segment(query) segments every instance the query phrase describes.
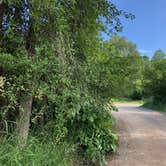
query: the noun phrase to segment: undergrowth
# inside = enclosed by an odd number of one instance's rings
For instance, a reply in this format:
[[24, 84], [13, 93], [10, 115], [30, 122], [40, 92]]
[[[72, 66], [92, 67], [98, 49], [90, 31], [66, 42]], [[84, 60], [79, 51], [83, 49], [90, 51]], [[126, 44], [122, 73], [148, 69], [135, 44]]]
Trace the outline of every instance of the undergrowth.
[[58, 145], [53, 142], [54, 141], [48, 141], [43, 139], [43, 141], [39, 141], [37, 138], [31, 137], [28, 142], [26, 147], [22, 148], [17, 145], [14, 138], [8, 138], [1, 137], [0, 140], [0, 166], [73, 166], [77, 165], [76, 156], [76, 150], [75, 146], [66, 143]]
[[139, 104], [144, 104], [144, 101], [142, 100], [134, 100], [127, 98], [115, 98], [111, 99], [113, 103], [126, 103]]
[[145, 103], [143, 106], [147, 108], [152, 109], [157, 111], [166, 112], [166, 103]]

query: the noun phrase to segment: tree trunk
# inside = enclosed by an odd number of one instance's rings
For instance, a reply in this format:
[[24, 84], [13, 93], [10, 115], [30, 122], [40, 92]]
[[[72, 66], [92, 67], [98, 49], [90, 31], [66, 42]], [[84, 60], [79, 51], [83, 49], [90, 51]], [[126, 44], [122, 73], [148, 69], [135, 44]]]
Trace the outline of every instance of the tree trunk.
[[[29, 94], [26, 93], [26, 92], [21, 96], [22, 100], [20, 103], [20, 104], [23, 109], [24, 110], [20, 112], [20, 116], [19, 117], [17, 130], [18, 132], [18, 140], [21, 144], [19, 145], [24, 146], [25, 146], [27, 142], [29, 132], [30, 122], [32, 108], [33, 96], [32, 98], [31, 93], [33, 89], [33, 77], [32, 75], [32, 80], [29, 81], [29, 85], [28, 90], [29, 88]], [[35, 40], [36, 42], [35, 33], [33, 27], [33, 22], [30, 17], [27, 33], [26, 37], [25, 35], [26, 47], [25, 45], [29, 57], [34, 58], [35, 52]]]
[[29, 130], [30, 125], [30, 121], [32, 106], [32, 97], [25, 94], [24, 93], [20, 102], [21, 107], [18, 121], [17, 126], [17, 132], [19, 144], [21, 147], [25, 146], [27, 142]]

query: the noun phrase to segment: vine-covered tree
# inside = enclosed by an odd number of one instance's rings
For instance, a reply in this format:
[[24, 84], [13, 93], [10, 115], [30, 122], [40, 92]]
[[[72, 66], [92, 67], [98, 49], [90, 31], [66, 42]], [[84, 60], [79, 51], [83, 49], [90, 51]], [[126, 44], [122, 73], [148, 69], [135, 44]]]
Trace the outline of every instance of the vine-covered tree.
[[[3, 132], [12, 133], [16, 133], [20, 146], [25, 146], [29, 135], [29, 129], [31, 129], [32, 133], [48, 135], [49, 137], [53, 137], [56, 143], [62, 142], [67, 138], [73, 141], [73, 143], [78, 145], [90, 159], [103, 161], [104, 157], [108, 151], [115, 151], [116, 143], [116, 137], [110, 130], [113, 120], [110, 116], [110, 111], [105, 105], [110, 97], [109, 91], [107, 91], [109, 87], [109, 79], [106, 71], [103, 71], [103, 64], [99, 66], [95, 63], [101, 60], [102, 52], [101, 31], [105, 32], [121, 30], [120, 18], [122, 14], [127, 18], [133, 18], [132, 15], [117, 9], [115, 5], [111, 2], [106, 0], [87, 0], [83, 1], [77, 0], [52, 0], [48, 1], [38, 0], [2, 0], [0, 4], [0, 56], [1, 62], [0, 66], [1, 82], [1, 110], [0, 119]], [[102, 78], [106, 79], [103, 90], [101, 83]], [[95, 83], [96, 89], [92, 91]]]

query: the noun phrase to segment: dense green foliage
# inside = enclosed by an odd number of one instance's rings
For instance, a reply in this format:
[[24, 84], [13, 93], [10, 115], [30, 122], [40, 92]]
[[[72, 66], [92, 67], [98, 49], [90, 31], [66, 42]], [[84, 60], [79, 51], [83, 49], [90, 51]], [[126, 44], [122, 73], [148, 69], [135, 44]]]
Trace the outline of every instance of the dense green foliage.
[[153, 104], [162, 106], [160, 105], [163, 105], [164, 106], [166, 102], [166, 60], [165, 58], [166, 56], [164, 52], [160, 50], [158, 50], [154, 55], [154, 56], [151, 61], [150, 59], [147, 63], [144, 74], [144, 79], [145, 77], [144, 83], [145, 97], [148, 98], [147, 102]]
[[136, 45], [131, 42], [127, 41], [124, 37], [120, 37], [116, 35], [112, 37], [110, 41], [106, 41], [104, 44], [104, 48], [106, 56], [109, 57], [109, 61], [106, 63], [109, 63], [109, 67], [107, 71], [108, 72], [109, 70], [109, 78], [111, 83], [110, 85], [111, 97], [118, 98], [129, 98], [134, 99], [136, 100], [141, 99], [143, 91], [143, 73], [145, 65], [144, 64], [144, 57], [141, 57], [138, 51], [137, 50]]
[[[112, 132], [111, 128], [114, 122], [111, 112], [114, 107], [109, 103], [112, 93], [111, 83], [112, 77], [110, 72], [111, 62], [111, 57], [105, 51], [101, 37], [101, 31], [106, 33], [121, 30], [122, 26], [120, 22], [120, 17], [133, 18], [132, 15], [117, 9], [115, 5], [106, 0], [87, 0], [83, 1], [77, 0], [55, 0], [49, 1], [33, 0], [3, 0], [0, 3], [0, 78], [0, 131], [3, 135], [15, 135], [18, 145], [14, 146], [4, 143], [11, 148], [11, 153], [6, 153], [4, 146], [0, 153], [7, 154], [0, 157], [0, 163], [5, 164], [20, 165], [27, 165], [31, 163], [26, 163], [28, 158], [32, 159], [35, 158], [33, 165], [37, 165], [41, 163], [44, 165], [50, 165], [45, 163], [49, 154], [53, 157], [49, 162], [55, 165], [57, 159], [53, 153], [57, 153], [55, 147], [52, 152], [48, 152], [52, 145], [48, 143], [46, 158], [44, 160], [44, 148], [47, 144], [34, 143], [30, 144], [27, 143], [27, 138], [29, 134], [41, 138], [54, 140], [55, 145], [63, 144], [67, 140], [77, 146], [82, 155], [94, 162], [98, 161], [101, 165], [105, 160], [106, 153], [116, 150], [117, 142], [117, 136]], [[15, 153], [10, 163], [9, 156]], [[31, 152], [36, 149], [37, 153]], [[42, 155], [38, 159], [38, 155]]]
[[132, 43], [127, 41], [124, 37], [120, 37], [116, 35], [109, 41], [104, 42], [105, 58], [102, 59], [108, 60], [109, 68], [106, 70], [109, 77], [111, 83], [110, 85], [111, 97], [116, 98], [122, 99], [124, 98], [136, 100], [141, 100], [141, 99], [145, 101], [145, 105], [149, 107], [161, 110], [165, 110], [166, 98], [166, 54], [160, 49], [156, 51], [151, 59], [146, 56], [142, 56], [137, 50], [136, 46]]

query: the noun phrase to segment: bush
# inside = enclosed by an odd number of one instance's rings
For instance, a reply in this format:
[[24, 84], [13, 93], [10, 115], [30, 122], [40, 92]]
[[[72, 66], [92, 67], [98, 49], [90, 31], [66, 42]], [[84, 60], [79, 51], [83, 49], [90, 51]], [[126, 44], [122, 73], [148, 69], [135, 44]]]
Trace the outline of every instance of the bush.
[[93, 99], [89, 102], [85, 102], [81, 107], [79, 112], [69, 123], [69, 129], [68, 127], [69, 133], [74, 136], [73, 137], [76, 143], [80, 143], [79, 144], [81, 151], [84, 151], [84, 156], [94, 162], [98, 161], [101, 165], [105, 162], [105, 157], [108, 152], [115, 152], [117, 147], [117, 135], [112, 133], [111, 128], [114, 124], [114, 120], [111, 114], [111, 110], [114, 108], [109, 108], [109, 104], [107, 107], [102, 105], [93, 103]]

